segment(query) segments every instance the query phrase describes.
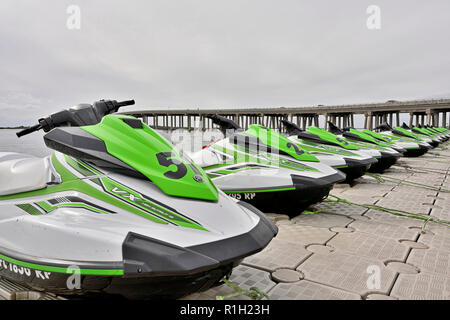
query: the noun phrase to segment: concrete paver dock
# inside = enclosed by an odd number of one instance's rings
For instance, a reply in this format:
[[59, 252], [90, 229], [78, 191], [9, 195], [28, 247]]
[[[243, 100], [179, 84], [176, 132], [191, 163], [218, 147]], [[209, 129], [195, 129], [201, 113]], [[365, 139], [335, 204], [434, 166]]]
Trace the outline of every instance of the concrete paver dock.
[[[245, 259], [235, 270], [230, 280], [245, 290], [255, 287], [267, 293], [270, 299], [444, 299], [450, 299], [450, 227], [431, 222], [409, 218], [358, 206], [340, 203], [315, 214], [302, 214], [292, 219], [282, 215], [268, 214], [279, 226], [279, 234], [264, 251]], [[338, 185], [330, 193], [358, 204], [375, 204], [379, 206], [423, 214], [450, 222], [450, 164], [450, 150], [438, 148], [419, 158], [403, 158], [381, 176], [390, 180], [380, 183], [372, 177], [362, 177], [355, 186]], [[223, 285], [204, 292], [191, 295], [184, 299], [215, 299], [235, 292], [229, 286]], [[442, 189], [441, 191], [408, 185], [404, 183], [412, 182]], [[328, 207], [329, 203], [323, 202], [313, 207], [317, 209]], [[232, 299], [250, 299], [246, 296], [239, 295]]]

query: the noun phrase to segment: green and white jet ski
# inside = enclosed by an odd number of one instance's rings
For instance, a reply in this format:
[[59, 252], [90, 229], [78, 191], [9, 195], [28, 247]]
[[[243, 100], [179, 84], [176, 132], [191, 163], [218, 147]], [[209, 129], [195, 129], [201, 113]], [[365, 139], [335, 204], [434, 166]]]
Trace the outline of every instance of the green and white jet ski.
[[446, 141], [446, 137], [443, 136], [435, 132], [424, 126], [418, 125], [420, 126], [415, 126], [411, 128], [411, 131], [416, 134], [428, 137], [434, 142], [437, 143], [436, 146], [445, 141]]
[[308, 135], [305, 131], [295, 124], [287, 120], [281, 120], [289, 136], [289, 139], [299, 144], [306, 151], [316, 156], [323, 154], [333, 154], [340, 157], [345, 161], [345, 165], [339, 166], [333, 166], [346, 174], [346, 178], [345, 182], [350, 182], [363, 175], [370, 167], [372, 165], [378, 162], [374, 157], [358, 150], [347, 150], [338, 146], [328, 145], [315, 142], [308, 139]]
[[[394, 138], [399, 137], [405, 139], [410, 139], [418, 143], [422, 147], [422, 152], [426, 152], [430, 149], [436, 147], [439, 143], [433, 140], [425, 135], [413, 133], [408, 126], [404, 123], [400, 126], [393, 128], [387, 123], [383, 123], [374, 129], [379, 130], [379, 133]], [[419, 155], [421, 155], [419, 151]]]
[[377, 163], [372, 164], [368, 170], [370, 172], [382, 172], [395, 163], [397, 159], [401, 154], [391, 148], [387, 148], [359, 141], [349, 140], [341, 135], [342, 131], [336, 127], [331, 122], [331, 129], [340, 135], [337, 135], [324, 129], [313, 126], [309, 126], [307, 130], [301, 134], [301, 138], [306, 141], [314, 142], [320, 144], [336, 146], [343, 148], [352, 152], [358, 151], [377, 159]]
[[343, 132], [342, 135], [350, 140], [366, 142], [369, 143], [384, 147], [391, 148], [399, 152], [404, 156], [416, 156], [427, 150], [426, 148], [422, 149], [419, 144], [413, 141], [406, 141], [403, 139], [397, 139], [395, 140], [390, 137], [384, 136], [382, 134], [376, 133], [366, 129], [362, 131], [349, 127], [342, 129]]
[[42, 129], [47, 133], [44, 137], [46, 145], [57, 152], [43, 159], [16, 153], [0, 153], [0, 276], [33, 289], [65, 295], [74, 294], [104, 294], [119, 295], [129, 298], [176, 298], [217, 285], [222, 278], [230, 275], [233, 269], [242, 259], [263, 249], [277, 233], [277, 228], [263, 213], [247, 203], [236, 201], [217, 189], [201, 168], [175, 150], [170, 143], [153, 130], [134, 117], [112, 114], [122, 106], [134, 104], [134, 101], [99, 100], [93, 104], [82, 104], [39, 120], [39, 124], [19, 132], [20, 136]]
[[199, 151], [190, 155], [192, 159], [204, 169], [218, 188], [234, 198], [248, 202], [264, 212], [282, 213], [291, 216], [295, 216], [312, 204], [319, 202], [327, 197], [334, 184], [345, 180], [345, 175], [328, 165], [321, 163], [317, 157], [309, 154], [287, 138], [269, 129], [259, 125], [251, 125], [248, 131], [244, 131], [231, 120], [223, 121], [223, 117], [215, 116], [209, 116], [216, 124], [225, 123], [220, 127], [223, 131], [228, 124], [228, 134], [225, 134], [225, 138], [206, 147]]
[[404, 157], [417, 157], [425, 154], [428, 150], [432, 148], [431, 145], [421, 140], [406, 136], [402, 134], [397, 134], [397, 131], [392, 128], [389, 124], [383, 123], [375, 129], [380, 131], [378, 132], [372, 131], [364, 128], [363, 132], [371, 136], [377, 140], [383, 142], [388, 142], [402, 146], [406, 151], [402, 153]]

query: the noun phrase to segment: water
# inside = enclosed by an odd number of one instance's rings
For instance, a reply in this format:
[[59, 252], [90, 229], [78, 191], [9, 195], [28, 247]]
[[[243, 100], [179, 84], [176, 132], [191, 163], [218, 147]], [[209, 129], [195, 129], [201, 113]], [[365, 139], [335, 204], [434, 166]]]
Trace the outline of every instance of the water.
[[36, 132], [20, 138], [18, 138], [15, 133], [19, 130], [5, 129], [0, 129], [0, 152], [12, 152], [23, 153], [33, 155], [39, 157], [43, 157], [47, 155], [51, 154], [51, 150], [46, 147], [43, 138], [43, 132]]

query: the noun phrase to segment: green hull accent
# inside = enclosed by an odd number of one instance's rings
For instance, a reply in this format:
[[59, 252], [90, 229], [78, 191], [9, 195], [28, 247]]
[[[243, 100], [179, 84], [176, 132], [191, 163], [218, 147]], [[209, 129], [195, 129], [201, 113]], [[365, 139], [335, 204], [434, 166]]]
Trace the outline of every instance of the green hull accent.
[[147, 199], [142, 195], [135, 191], [113, 180], [103, 176], [103, 173], [97, 170], [83, 161], [73, 159], [67, 156], [64, 156], [72, 161], [69, 162], [70, 165], [75, 164], [79, 167], [81, 167], [85, 170], [89, 171], [91, 176], [93, 175], [101, 176], [96, 179], [103, 189], [114, 197], [118, 197], [124, 201], [139, 207], [144, 210], [145, 217], [148, 217], [148, 211], [177, 225], [206, 231], [208, 230], [197, 224], [182, 217], [178, 214], [163, 207]]
[[319, 162], [319, 159], [302, 149], [300, 145], [290, 140], [284, 136], [265, 127], [261, 125], [250, 125], [248, 130], [243, 133], [245, 134], [256, 137], [263, 143], [267, 146], [272, 148], [277, 149], [299, 161]]
[[358, 157], [360, 156], [350, 151], [335, 148], [331, 146], [323, 145], [308, 141], [305, 141], [301, 139], [296, 139], [299, 143], [303, 149], [309, 152], [322, 152], [331, 154], [335, 154], [343, 156], [347, 156]]
[[30, 204], [17, 204], [16, 206], [26, 212], [31, 215], [42, 215], [43, 213], [37, 209], [37, 208]]
[[82, 208], [102, 214], [109, 214], [109, 212], [90, 206], [86, 204], [80, 203], [63, 203], [55, 205], [51, 205], [44, 201], [40, 202], [37, 202], [38, 205], [48, 213], [49, 213], [59, 208], [65, 207], [78, 208]]
[[286, 187], [288, 188], [283, 188], [275, 189], [277, 188], [271, 189], [253, 190], [244, 190], [246, 191], [238, 190], [229, 190], [223, 191], [227, 194], [233, 193], [231, 194], [238, 193], [258, 193], [273, 192], [288, 191], [295, 190], [295, 187]]
[[350, 150], [359, 150], [360, 148], [352, 142], [350, 142], [335, 135], [334, 134], [323, 129], [318, 128], [314, 126], [310, 126], [306, 132], [315, 135], [324, 140], [339, 146], [345, 149]]
[[249, 162], [270, 166], [280, 167], [305, 172], [303, 171], [318, 172], [318, 170], [309, 166], [286, 159], [281, 158], [273, 154], [267, 153], [257, 153], [255, 152], [236, 145], [233, 145], [236, 150], [231, 150], [221, 146], [213, 145], [212, 144], [212, 148], [229, 155], [234, 158], [228, 162], [210, 166], [204, 168], [204, 170], [209, 170], [223, 167], [227, 166]]
[[[69, 268], [61, 267], [49, 266], [31, 263], [26, 262], [11, 258], [4, 255], [0, 254], [0, 259], [1, 259], [10, 263], [27, 268], [44, 271], [58, 273], [73, 274]], [[124, 269], [80, 269], [80, 274], [85, 275], [92, 275], [113, 276], [120, 276], [124, 275]]]
[[106, 115], [99, 124], [80, 127], [83, 130], [104, 141], [108, 153], [133, 168], [154, 183], [167, 195], [213, 201], [218, 201], [218, 190], [203, 170], [191, 161], [185, 158], [167, 141], [152, 129], [142, 123], [142, 128], [134, 128], [128, 125], [124, 120], [136, 118], [127, 116], [115, 115]]

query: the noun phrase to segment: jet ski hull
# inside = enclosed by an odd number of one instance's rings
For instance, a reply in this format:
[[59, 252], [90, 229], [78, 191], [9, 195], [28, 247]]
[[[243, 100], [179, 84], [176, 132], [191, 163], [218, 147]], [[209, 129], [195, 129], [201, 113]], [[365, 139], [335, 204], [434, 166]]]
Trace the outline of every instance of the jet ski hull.
[[406, 157], [418, 157], [423, 155], [428, 152], [429, 149], [427, 147], [420, 145], [419, 144], [419, 148], [411, 149], [406, 149], [406, 152], [403, 153], [403, 156]]
[[372, 173], [381, 173], [396, 163], [399, 157], [400, 156], [389, 154], [390, 153], [381, 152], [381, 157], [377, 159], [379, 161], [370, 167], [368, 171]]
[[103, 294], [116, 295], [133, 299], [169, 298], [174, 299], [218, 285], [222, 278], [230, 275], [233, 268], [237, 265], [247, 256], [261, 251], [271, 240], [278, 230], [263, 213], [246, 203], [240, 202], [242, 206], [252, 210], [260, 217], [259, 223], [247, 233], [221, 240], [185, 248], [175, 246], [165, 242], [130, 232], [122, 245], [123, 261], [113, 262], [97, 262], [53, 261], [30, 257], [25, 257], [20, 254], [1, 251], [0, 258], [0, 276], [12, 281], [26, 286], [34, 290], [44, 291], [62, 295], [82, 295], [86, 296]]
[[365, 160], [356, 160], [348, 158], [345, 158], [347, 164], [347, 168], [340, 168], [339, 170], [346, 174], [346, 179], [342, 182], [345, 183], [349, 183], [358, 178], [364, 175], [369, 169], [372, 165], [377, 163], [378, 161], [376, 159], [372, 158]]

